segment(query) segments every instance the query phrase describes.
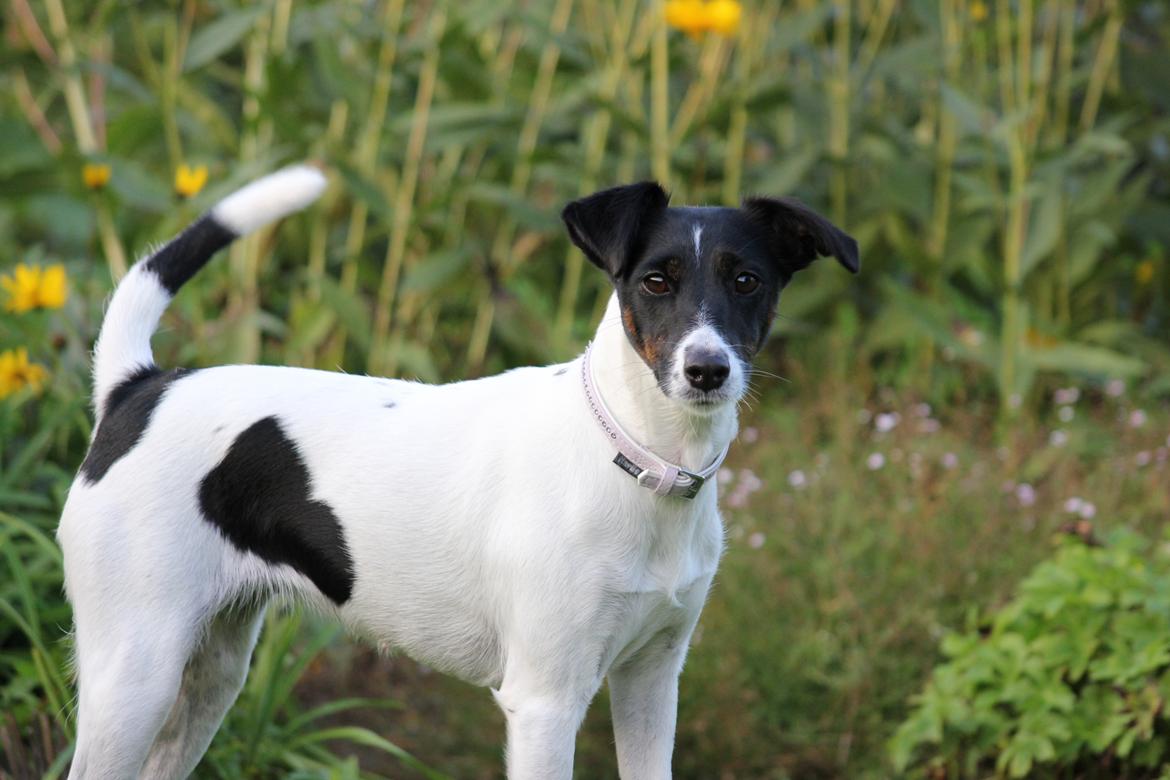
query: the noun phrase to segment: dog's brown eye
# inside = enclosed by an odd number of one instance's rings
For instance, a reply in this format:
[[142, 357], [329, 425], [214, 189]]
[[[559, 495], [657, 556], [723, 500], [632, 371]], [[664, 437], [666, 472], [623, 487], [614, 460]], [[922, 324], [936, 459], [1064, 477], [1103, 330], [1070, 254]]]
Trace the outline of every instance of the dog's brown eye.
[[665, 295], [670, 291], [670, 287], [664, 275], [660, 273], [650, 273], [642, 279], [642, 288], [647, 292], [653, 295]]
[[736, 293], [743, 295], [754, 293], [759, 288], [761, 281], [756, 275], [744, 272], [738, 275], [735, 280], [735, 289]]

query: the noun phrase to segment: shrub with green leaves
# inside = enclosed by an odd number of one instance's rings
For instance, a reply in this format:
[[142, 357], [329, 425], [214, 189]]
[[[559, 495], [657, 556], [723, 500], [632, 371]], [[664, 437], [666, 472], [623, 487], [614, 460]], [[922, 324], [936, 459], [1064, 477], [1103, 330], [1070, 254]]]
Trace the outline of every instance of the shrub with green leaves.
[[901, 725], [891, 742], [892, 759], [900, 771], [912, 766], [932, 776], [942, 770], [948, 778], [989, 776], [1166, 777], [1162, 766], [1170, 757], [1170, 720], [1164, 705], [1170, 694], [1170, 548], [1164, 545], [1148, 554], [1149, 541], [1127, 533], [1101, 547], [1066, 541], [1053, 559], [1039, 565], [1020, 586], [1019, 595], [980, 627], [945, 637], [941, 647], [948, 660], [934, 670], [910, 717]]

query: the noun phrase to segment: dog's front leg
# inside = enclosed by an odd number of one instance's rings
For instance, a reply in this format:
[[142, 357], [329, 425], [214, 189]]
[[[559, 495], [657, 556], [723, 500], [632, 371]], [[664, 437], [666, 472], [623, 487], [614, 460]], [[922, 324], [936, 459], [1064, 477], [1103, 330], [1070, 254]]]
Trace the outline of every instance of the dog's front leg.
[[608, 675], [612, 716], [620, 775], [623, 780], [665, 780], [671, 778], [671, 763], [676, 725], [678, 694], [678, 680], [684, 662], [690, 631], [673, 629], [661, 632], [634, 656], [610, 670]]
[[493, 692], [507, 719], [507, 777], [511, 780], [569, 780], [572, 776], [576, 733], [582, 721], [591, 696], [569, 693], [533, 692], [506, 685]]

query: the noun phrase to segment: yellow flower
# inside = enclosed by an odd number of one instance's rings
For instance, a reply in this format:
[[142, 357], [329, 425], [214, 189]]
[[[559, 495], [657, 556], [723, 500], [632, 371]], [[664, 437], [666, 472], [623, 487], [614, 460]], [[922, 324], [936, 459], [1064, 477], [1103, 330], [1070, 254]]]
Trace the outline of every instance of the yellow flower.
[[1138, 264], [1135, 271], [1135, 279], [1139, 285], [1144, 286], [1148, 284], [1153, 280], [1155, 273], [1155, 265], [1153, 259], [1147, 259]]
[[734, 35], [738, 29], [742, 14], [741, 4], [735, 0], [714, 0], [707, 4], [707, 22], [710, 29], [724, 36]]
[[733, 35], [738, 29], [742, 15], [742, 4], [736, 0], [668, 0], [665, 4], [665, 15], [667, 24], [695, 38], [710, 30], [726, 36]]
[[0, 399], [12, 394], [27, 385], [32, 387], [34, 391], [39, 391], [49, 373], [43, 367], [29, 362], [27, 349], [22, 347], [15, 350], [8, 350], [0, 353]]
[[95, 190], [99, 190], [105, 187], [109, 181], [111, 176], [111, 168], [108, 164], [100, 163], [86, 163], [82, 169], [82, 177], [86, 187]]
[[208, 170], [205, 165], [201, 165], [192, 167], [182, 163], [176, 170], [174, 180], [174, 189], [179, 196], [189, 198], [199, 193], [206, 183], [208, 176]]
[[44, 268], [22, 264], [17, 264], [11, 277], [6, 274], [0, 275], [0, 286], [9, 294], [5, 306], [7, 310], [16, 313], [21, 313], [37, 308], [59, 308], [63, 306], [67, 297], [67, 280], [64, 266], [59, 264]]
[[0, 275], [0, 286], [7, 292], [8, 298], [4, 307], [10, 312], [21, 313], [36, 308], [40, 283], [40, 268], [36, 266], [27, 266], [23, 264], [17, 264], [12, 275]]
[[708, 19], [706, 5], [702, 0], [668, 0], [665, 4], [665, 15], [667, 24], [692, 36], [697, 37], [708, 29]]
[[987, 17], [989, 12], [987, 4], [981, 0], [974, 0], [969, 7], [969, 13], [971, 21], [978, 23], [984, 21]]
[[59, 264], [46, 267], [42, 270], [38, 294], [38, 305], [44, 308], [51, 309], [61, 308], [65, 303], [68, 293], [67, 280], [64, 266]]

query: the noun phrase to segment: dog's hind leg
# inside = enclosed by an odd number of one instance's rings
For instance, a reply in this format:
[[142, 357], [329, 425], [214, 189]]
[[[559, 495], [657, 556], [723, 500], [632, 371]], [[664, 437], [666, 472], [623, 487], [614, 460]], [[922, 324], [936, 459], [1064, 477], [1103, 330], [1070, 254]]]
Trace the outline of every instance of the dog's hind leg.
[[117, 620], [94, 620], [100, 616], [76, 613], [76, 636], [80, 688], [78, 738], [69, 780], [132, 780], [139, 777], [149, 749], [174, 703], [178, 693], [184, 665], [200, 635], [199, 615], [189, 613], [182, 615], [156, 607], [136, 611], [122, 610]]
[[183, 672], [181, 687], [170, 714], [154, 742], [142, 772], [142, 777], [162, 780], [186, 778], [194, 769], [210, 743], [223, 718], [242, 688], [248, 671], [250, 658], [258, 636], [264, 609], [255, 607], [227, 608], [211, 619], [201, 642], [189, 659]]

